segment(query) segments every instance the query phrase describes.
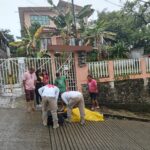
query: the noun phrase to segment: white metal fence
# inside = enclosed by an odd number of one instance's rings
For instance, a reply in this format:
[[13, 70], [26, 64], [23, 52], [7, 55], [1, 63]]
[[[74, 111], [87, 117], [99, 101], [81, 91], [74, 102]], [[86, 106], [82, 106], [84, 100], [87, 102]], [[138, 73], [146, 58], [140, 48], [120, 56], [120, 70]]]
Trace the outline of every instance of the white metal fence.
[[88, 65], [89, 73], [92, 74], [93, 77], [96, 78], [101, 78], [108, 77], [109, 76], [108, 69], [108, 62], [106, 61], [101, 61], [97, 62], [92, 62], [88, 63]]
[[[114, 60], [113, 63], [113, 70], [115, 71], [111, 73], [114, 73], [114, 76], [118, 76], [134, 74], [140, 74], [141, 72], [140, 59], [127, 59], [123, 60]], [[89, 73], [93, 75], [94, 78], [102, 78], [109, 77], [108, 68], [108, 61], [100, 61], [98, 62], [92, 62], [88, 63], [88, 65]], [[147, 59], [147, 72], [150, 72], [150, 59]]]
[[145, 58], [146, 64], [146, 72], [149, 73], [150, 73], [150, 58]]
[[71, 90], [75, 90], [76, 88], [76, 77], [74, 65], [74, 60], [71, 58], [66, 59], [56, 58], [53, 60], [50, 58], [10, 58], [8, 59], [0, 59], [0, 88], [2, 93], [12, 93], [12, 89], [14, 93], [15, 91], [13, 90], [19, 89], [18, 93], [22, 93], [22, 77], [25, 71], [31, 66], [35, 68], [35, 70], [42, 69], [40, 70], [45, 69], [48, 73], [50, 77], [50, 83], [53, 83], [55, 78], [55, 73], [53, 70], [52, 65], [56, 64], [55, 65], [56, 71], [57, 71], [61, 72], [59, 73], [66, 76], [69, 82], [69, 85]]
[[127, 59], [125, 60], [115, 60], [113, 64], [114, 70], [114, 75], [117, 76], [126, 75], [135, 74], [139, 74], [141, 73], [140, 66], [140, 60], [138, 59]]
[[55, 64], [56, 72], [60, 72], [62, 75], [66, 76], [67, 79], [69, 84], [69, 88], [72, 90], [76, 90], [76, 77], [75, 66], [74, 59], [72, 57], [72, 53], [67, 59], [63, 59], [59, 57], [58, 56], [55, 60]]

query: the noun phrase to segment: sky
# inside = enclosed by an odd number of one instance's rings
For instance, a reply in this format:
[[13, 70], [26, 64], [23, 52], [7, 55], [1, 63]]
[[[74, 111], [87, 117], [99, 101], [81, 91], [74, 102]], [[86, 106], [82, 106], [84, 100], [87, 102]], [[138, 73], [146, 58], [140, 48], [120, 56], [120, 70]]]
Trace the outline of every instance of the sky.
[[[28, 7], [33, 6], [31, 7], [44, 6], [49, 6], [49, 3], [48, 5], [47, 0], [0, 0], [0, 29], [9, 29], [14, 36], [15, 38], [20, 36], [20, 22], [19, 18], [18, 7]], [[120, 2], [120, 0], [74, 0], [74, 3], [78, 5], [85, 6], [83, 5], [91, 4], [93, 9], [95, 9], [95, 14], [89, 19], [95, 19], [96, 17], [97, 11], [103, 11], [101, 10], [107, 9], [108, 11], [119, 10], [121, 7], [117, 5], [121, 5]], [[59, 0], [53, 0], [53, 1], [57, 6], [58, 1]], [[70, 0], [66, 0], [64, 1], [71, 2], [71, 0]]]

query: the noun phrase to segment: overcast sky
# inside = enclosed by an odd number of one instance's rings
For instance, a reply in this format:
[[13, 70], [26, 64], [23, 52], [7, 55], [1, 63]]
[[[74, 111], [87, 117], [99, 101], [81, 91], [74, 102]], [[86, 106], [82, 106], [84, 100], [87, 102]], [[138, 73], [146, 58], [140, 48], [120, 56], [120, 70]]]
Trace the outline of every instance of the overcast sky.
[[[20, 36], [20, 23], [18, 11], [18, 7], [24, 7], [35, 6], [33, 7], [40, 6], [49, 6], [47, 2], [47, 0], [0, 0], [0, 29], [10, 29], [12, 34], [16, 37], [16, 36]], [[101, 11], [106, 8], [107, 8], [108, 11], [118, 10], [121, 8], [117, 5], [122, 5], [118, 2], [121, 0], [74, 0], [74, 3], [79, 5], [83, 6], [87, 4], [92, 4], [92, 7], [96, 10]], [[96, 17], [96, 13], [90, 18], [93, 19]], [[58, 0], [53, 0], [53, 1], [56, 5], [58, 2]], [[66, 0], [64, 1], [71, 2], [71, 0], [70, 0]]]

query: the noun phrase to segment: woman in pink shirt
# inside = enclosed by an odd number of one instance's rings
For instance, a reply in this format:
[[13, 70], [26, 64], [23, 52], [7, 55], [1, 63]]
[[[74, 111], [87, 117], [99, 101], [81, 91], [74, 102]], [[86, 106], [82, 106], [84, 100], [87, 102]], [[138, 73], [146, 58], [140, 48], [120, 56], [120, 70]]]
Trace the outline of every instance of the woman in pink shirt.
[[92, 103], [92, 105], [91, 110], [95, 110], [96, 107], [98, 110], [99, 106], [97, 99], [98, 90], [97, 85], [97, 81], [93, 79], [94, 78], [90, 75], [87, 76], [88, 82], [88, 89]]

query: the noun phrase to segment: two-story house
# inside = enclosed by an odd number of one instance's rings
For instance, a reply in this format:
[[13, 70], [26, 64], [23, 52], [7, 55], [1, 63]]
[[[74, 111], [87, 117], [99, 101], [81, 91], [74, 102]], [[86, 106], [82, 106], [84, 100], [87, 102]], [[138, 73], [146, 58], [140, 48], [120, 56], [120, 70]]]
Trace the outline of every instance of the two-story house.
[[[19, 14], [21, 27], [21, 31], [23, 31], [24, 27], [28, 27], [28, 29], [31, 25], [31, 24], [35, 22], [40, 23], [41, 26], [47, 26], [48, 28], [45, 28], [44, 32], [40, 36], [40, 43], [41, 49], [47, 49], [47, 46], [52, 43], [51, 38], [48, 33], [49, 31], [49, 27], [51, 29], [56, 28], [56, 27], [54, 23], [49, 17], [49, 16], [53, 17], [58, 15], [58, 12], [54, 9], [56, 8], [50, 7], [19, 7]], [[64, 13], [69, 9], [67, 8], [72, 7], [72, 4], [68, 2], [62, 1], [64, 0], [59, 0], [58, 4], [57, 5], [57, 9], [63, 13]], [[83, 7], [75, 5], [75, 12], [79, 12], [82, 8]], [[58, 41], [60, 41], [59, 39]]]

